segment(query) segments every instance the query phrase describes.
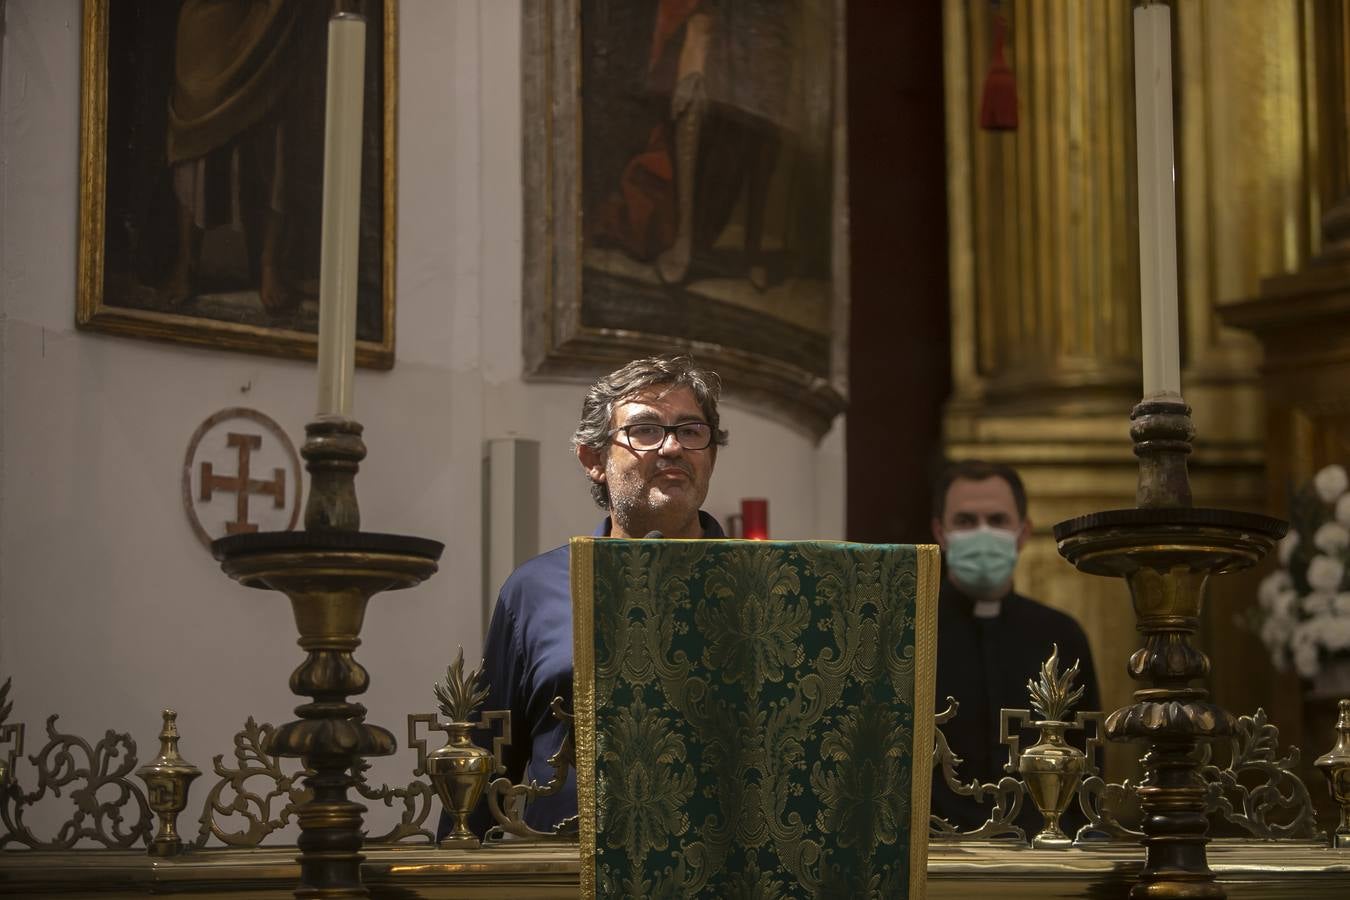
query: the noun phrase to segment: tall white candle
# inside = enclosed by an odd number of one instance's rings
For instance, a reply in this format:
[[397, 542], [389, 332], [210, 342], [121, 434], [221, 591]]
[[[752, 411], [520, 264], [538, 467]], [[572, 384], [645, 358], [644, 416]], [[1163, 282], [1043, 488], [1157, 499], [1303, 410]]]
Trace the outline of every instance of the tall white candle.
[[1170, 14], [1166, 4], [1157, 3], [1134, 8], [1135, 80], [1143, 378], [1143, 397], [1165, 394], [1181, 395], [1180, 375], [1174, 155], [1173, 146]]
[[320, 283], [318, 415], [351, 418], [355, 359], [356, 311], [364, 68], [365, 20], [361, 16], [343, 13], [333, 16], [329, 22]]

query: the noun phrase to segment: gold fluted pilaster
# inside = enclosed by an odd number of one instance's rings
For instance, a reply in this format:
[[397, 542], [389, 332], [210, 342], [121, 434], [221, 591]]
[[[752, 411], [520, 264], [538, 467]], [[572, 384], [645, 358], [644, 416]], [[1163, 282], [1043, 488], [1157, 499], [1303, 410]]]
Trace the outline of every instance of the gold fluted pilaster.
[[1134, 191], [1129, 50], [1118, 38], [1130, 17], [1127, 5], [1068, 2], [1013, 3], [1008, 9], [1022, 125], [1016, 132], [991, 134], [979, 131], [976, 120], [980, 87], [989, 56], [989, 22], [983, 6], [950, 1], [947, 5], [949, 159], [951, 172], [954, 255], [964, 263], [954, 275], [954, 324], [959, 335], [956, 378], [958, 400], [1023, 409], [1036, 397], [1054, 396], [1082, 405], [1100, 389], [1127, 397], [1138, 379], [1139, 340], [1134, 206], [1125, 201]]
[[[1269, 509], [1264, 474], [1266, 459], [1264, 405], [1259, 374], [1261, 351], [1254, 337], [1221, 322], [1223, 308], [1257, 294], [1263, 277], [1295, 267], [1313, 251], [1320, 194], [1319, 139], [1308, 97], [1317, 77], [1310, 42], [1316, 40], [1318, 0], [1284, 0], [1237, 4], [1203, 0], [1180, 0], [1174, 4], [1177, 82], [1178, 202], [1183, 312], [1183, 389], [1199, 433], [1193, 467], [1203, 478], [1197, 482], [1196, 504], [1254, 510]], [[1262, 661], [1266, 654], [1254, 635], [1233, 623], [1255, 600], [1255, 587], [1263, 569], [1215, 582], [1206, 608], [1203, 639], [1214, 666], [1210, 681], [1217, 701], [1235, 709], [1285, 708]]]
[[[1110, 663], [1112, 646], [1135, 626], [1128, 596], [1118, 584], [1081, 577], [1059, 557], [1047, 526], [1095, 509], [1132, 505], [1137, 469], [1127, 437], [1124, 415], [1138, 398], [1140, 345], [1132, 92], [1132, 45], [1128, 40], [1130, 9], [1126, 3], [1018, 2], [1002, 5], [1010, 24], [1010, 61], [1017, 78], [1020, 126], [1016, 132], [986, 133], [977, 127], [980, 92], [989, 55], [990, 24], [986, 5], [946, 0], [945, 15], [953, 387], [945, 419], [945, 449], [950, 458], [978, 457], [1010, 463], [1019, 469], [1028, 487], [1034, 536], [1024, 551], [1015, 578], [1020, 590], [1070, 612], [1084, 626], [1093, 648], [1106, 709], [1126, 705], [1132, 688], [1125, 674]], [[1118, 750], [1108, 766], [1117, 773], [1129, 764]]]
[[[1002, 4], [1010, 26], [1009, 58], [1017, 80], [1021, 126], [1013, 133], [980, 132], [977, 117], [991, 34], [987, 5], [945, 0], [945, 35], [954, 392], [945, 417], [945, 449], [951, 458], [976, 456], [1014, 464], [1026, 479], [1036, 531], [1016, 574], [1019, 588], [1075, 615], [1090, 636], [1108, 709], [1128, 702], [1129, 682], [1110, 662], [1118, 642], [1134, 628], [1128, 597], [1116, 584], [1081, 578], [1058, 557], [1044, 526], [1094, 510], [1133, 506], [1137, 467], [1127, 437], [1126, 414], [1140, 398], [1137, 228], [1131, 3], [1022, 0]], [[1220, 323], [1221, 307], [1257, 293], [1262, 276], [1286, 269], [1313, 251], [1319, 198], [1344, 195], [1345, 175], [1330, 177], [1320, 153], [1338, 152], [1346, 171], [1344, 146], [1329, 151], [1307, 93], [1320, 76], [1309, 46], [1328, 41], [1326, 0], [1279, 0], [1257, 3], [1175, 0], [1173, 7], [1178, 223], [1182, 313], [1183, 390], [1198, 430], [1191, 467], [1195, 503], [1238, 509], [1264, 509], [1263, 416], [1257, 372], [1261, 353], [1252, 339]], [[1214, 589], [1201, 639], [1213, 656], [1215, 699], [1234, 708], [1250, 709], [1267, 701], [1243, 657], [1260, 646], [1232, 622], [1254, 591], [1253, 577]]]
[[[1253, 299], [1221, 306], [1223, 320], [1258, 337], [1264, 348], [1260, 379], [1264, 390], [1269, 507], [1278, 514], [1289, 515], [1289, 488], [1310, 479], [1321, 467], [1350, 459], [1350, 268], [1350, 53], [1350, 3], [1345, 0], [1305, 0], [1297, 6], [1301, 15], [1300, 99], [1306, 138], [1306, 188], [1307, 254], [1287, 254], [1277, 272], [1264, 278]], [[1337, 713], [1334, 702], [1305, 694], [1306, 687], [1291, 674], [1264, 679], [1267, 692], [1284, 715], [1280, 726], [1296, 745], [1317, 747], [1334, 726]], [[1332, 812], [1327, 793], [1312, 791], [1325, 816]], [[1315, 778], [1307, 755], [1299, 767], [1304, 779]], [[1266, 676], [1270, 668], [1263, 661], [1257, 671]]]

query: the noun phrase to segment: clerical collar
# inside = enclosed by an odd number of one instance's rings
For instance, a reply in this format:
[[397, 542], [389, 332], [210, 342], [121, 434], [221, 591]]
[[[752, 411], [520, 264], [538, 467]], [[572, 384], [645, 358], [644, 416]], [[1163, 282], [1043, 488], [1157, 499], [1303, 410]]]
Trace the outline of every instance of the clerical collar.
[[993, 600], [976, 600], [967, 595], [944, 572], [940, 592], [940, 603], [950, 604], [957, 608], [967, 612], [975, 618], [985, 620], [996, 618], [1000, 615], [1003, 603], [1014, 592], [1010, 589], [1004, 596]]
[[985, 619], [990, 619], [997, 618], [1001, 610], [1002, 602], [1002, 598], [991, 600], [976, 600], [973, 604], [972, 609], [972, 613], [976, 618]]

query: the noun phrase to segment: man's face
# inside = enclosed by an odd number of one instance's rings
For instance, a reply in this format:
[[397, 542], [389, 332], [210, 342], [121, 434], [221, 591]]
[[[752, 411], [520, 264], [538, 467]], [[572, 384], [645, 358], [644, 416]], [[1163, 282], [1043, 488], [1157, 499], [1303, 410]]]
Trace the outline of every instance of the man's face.
[[1011, 487], [1003, 478], [995, 476], [980, 480], [957, 478], [947, 490], [942, 518], [932, 520], [933, 535], [943, 550], [947, 549], [949, 533], [956, 531], [972, 530], [984, 525], [994, 529], [1014, 532], [1017, 536], [1017, 548], [1021, 550], [1031, 533], [1030, 520], [1019, 517]]
[[[624, 432], [615, 432], [603, 453], [584, 446], [578, 448], [578, 457], [593, 481], [606, 483], [609, 493], [614, 536], [641, 537], [655, 529], [667, 537], [701, 537], [697, 513], [707, 494], [716, 454], [716, 443], [703, 450], [687, 450], [669, 433], [658, 449], [638, 451], [629, 446]], [[668, 425], [707, 421], [691, 389], [684, 387], [673, 390], [656, 385], [616, 405], [610, 424], [610, 430], [641, 423]]]

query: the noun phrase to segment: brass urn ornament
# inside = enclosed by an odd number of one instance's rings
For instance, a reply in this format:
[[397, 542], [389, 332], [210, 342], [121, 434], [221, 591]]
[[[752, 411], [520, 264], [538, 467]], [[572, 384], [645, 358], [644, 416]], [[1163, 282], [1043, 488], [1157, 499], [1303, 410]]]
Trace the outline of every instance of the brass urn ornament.
[[450, 720], [445, 727], [448, 735], [447, 745], [427, 755], [425, 768], [443, 807], [453, 820], [451, 832], [438, 843], [441, 848], [471, 848], [479, 846], [479, 839], [468, 829], [467, 820], [481, 798], [495, 767], [491, 753], [472, 742], [470, 733], [474, 726], [470, 718], [488, 695], [490, 688], [482, 683], [481, 667], [464, 676], [463, 650], [461, 646], [444, 679], [433, 686], [441, 712]]
[[159, 737], [160, 749], [158, 757], [136, 770], [136, 774], [147, 785], [148, 803], [159, 819], [159, 830], [148, 846], [149, 855], [166, 857], [176, 855], [182, 851], [183, 845], [176, 828], [177, 816], [186, 808], [188, 791], [192, 781], [201, 775], [200, 769], [183, 759], [178, 750], [179, 735], [176, 725], [176, 711], [165, 708], [162, 712], [163, 724]]
[[1331, 846], [1337, 849], [1350, 849], [1350, 699], [1340, 699], [1339, 704], [1339, 714], [1336, 729], [1336, 742], [1332, 749], [1318, 758], [1313, 764], [1326, 775], [1330, 793], [1340, 810], [1340, 822], [1331, 839]]
[[1072, 846], [1074, 840], [1060, 827], [1060, 818], [1075, 794], [1086, 769], [1086, 754], [1064, 741], [1064, 732], [1073, 726], [1070, 710], [1083, 694], [1084, 688], [1074, 686], [1079, 670], [1079, 661], [1061, 675], [1059, 671], [1058, 647], [1056, 643], [1049, 659], [1042, 665], [1039, 681], [1028, 680], [1032, 708], [1042, 717], [1035, 725], [1040, 731], [1038, 743], [1021, 752], [1018, 762], [1025, 784], [1044, 821], [1043, 829], [1032, 838], [1032, 846], [1041, 849], [1062, 849]]

